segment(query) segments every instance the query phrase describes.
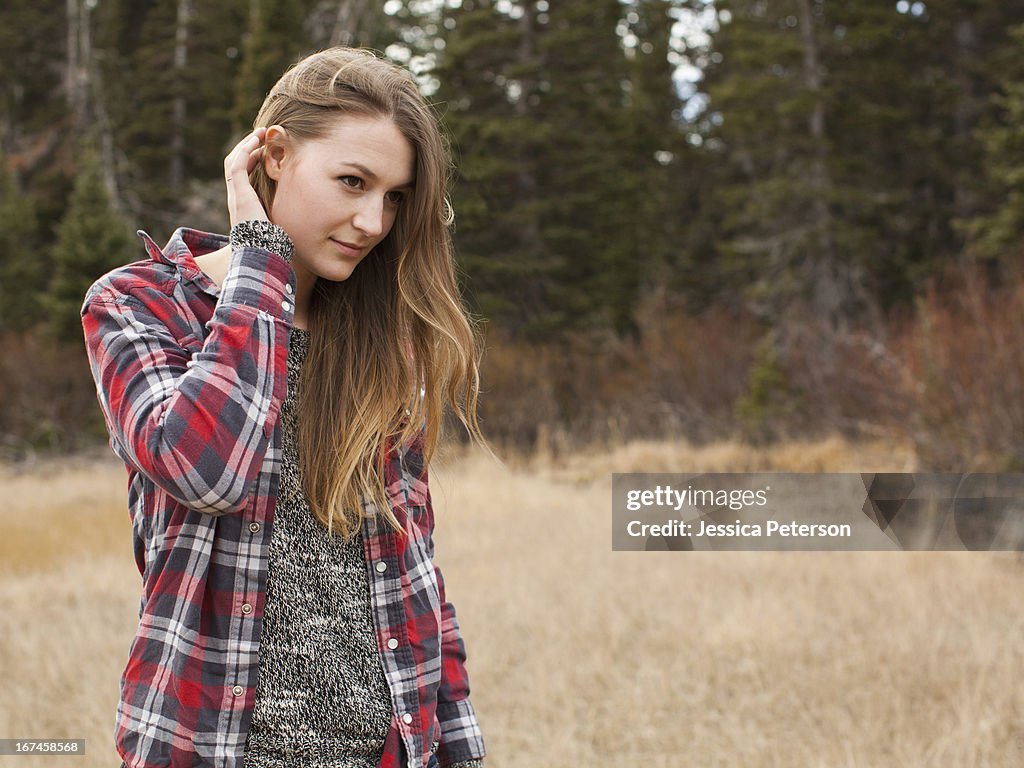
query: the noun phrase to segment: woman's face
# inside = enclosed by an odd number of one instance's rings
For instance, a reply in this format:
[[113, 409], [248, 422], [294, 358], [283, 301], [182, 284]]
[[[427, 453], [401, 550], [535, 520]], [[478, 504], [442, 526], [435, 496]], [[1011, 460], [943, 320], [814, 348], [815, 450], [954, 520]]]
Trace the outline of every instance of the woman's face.
[[343, 115], [334, 120], [325, 138], [295, 143], [279, 125], [268, 128], [264, 155], [266, 172], [277, 184], [268, 218], [288, 233], [295, 247], [294, 263], [319, 277], [333, 281], [345, 281], [358, 264], [391, 230], [398, 211], [415, 180], [415, 151], [390, 118]]

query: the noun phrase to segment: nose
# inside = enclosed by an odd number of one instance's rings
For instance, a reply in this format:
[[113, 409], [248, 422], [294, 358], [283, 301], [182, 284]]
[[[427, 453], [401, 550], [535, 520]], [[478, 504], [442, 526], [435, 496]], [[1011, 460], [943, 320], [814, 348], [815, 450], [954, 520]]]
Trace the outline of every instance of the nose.
[[353, 218], [353, 225], [368, 237], [378, 237], [383, 234], [385, 222], [384, 203], [383, 197], [378, 199], [373, 196], [367, 195]]

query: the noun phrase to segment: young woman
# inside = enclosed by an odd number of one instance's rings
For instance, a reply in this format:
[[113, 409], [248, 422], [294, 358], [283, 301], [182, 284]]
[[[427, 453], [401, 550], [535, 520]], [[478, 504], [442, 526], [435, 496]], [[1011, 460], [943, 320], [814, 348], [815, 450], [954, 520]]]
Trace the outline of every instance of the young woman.
[[122, 679], [114, 740], [126, 768], [213, 766], [219, 768], [482, 767], [485, 746], [469, 694], [464, 642], [440, 572], [432, 563], [434, 520], [427, 471], [446, 404], [486, 449], [476, 421], [479, 342], [459, 299], [448, 227], [452, 219], [446, 192], [451, 157], [436, 118], [407, 72], [366, 51], [332, 47], [297, 62], [273, 87], [256, 118], [256, 129], [233, 148], [224, 163], [231, 228], [228, 236], [179, 227], [163, 250], [140, 229], [149, 258], [110, 271], [90, 287], [81, 310], [89, 360], [113, 449], [126, 463], [136, 562], [144, 580], [139, 623]]

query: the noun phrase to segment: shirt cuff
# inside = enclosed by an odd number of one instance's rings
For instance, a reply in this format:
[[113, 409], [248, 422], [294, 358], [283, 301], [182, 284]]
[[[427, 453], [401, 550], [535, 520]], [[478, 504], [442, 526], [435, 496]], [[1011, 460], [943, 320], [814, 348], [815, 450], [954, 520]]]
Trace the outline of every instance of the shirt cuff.
[[485, 745], [474, 708], [469, 697], [454, 701], [439, 700], [437, 704], [437, 715], [441, 728], [441, 739], [438, 751], [439, 762], [443, 766], [455, 765], [462, 761], [482, 759], [486, 754]]
[[291, 325], [294, 317], [294, 298], [297, 285], [295, 275], [290, 263], [281, 255], [262, 246], [254, 245], [242, 245], [232, 249], [228, 269], [221, 287], [219, 303], [250, 306], [276, 317]]

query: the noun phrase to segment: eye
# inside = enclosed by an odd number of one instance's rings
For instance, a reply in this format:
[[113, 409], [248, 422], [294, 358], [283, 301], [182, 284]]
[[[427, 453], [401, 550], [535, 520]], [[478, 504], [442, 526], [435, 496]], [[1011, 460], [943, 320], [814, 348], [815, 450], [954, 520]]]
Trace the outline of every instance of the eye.
[[397, 206], [403, 202], [405, 198], [405, 193], [398, 191], [392, 191], [387, 194], [387, 198], [390, 203]]
[[340, 181], [347, 186], [357, 188], [362, 185], [362, 180], [359, 176], [345, 175], [338, 177]]

